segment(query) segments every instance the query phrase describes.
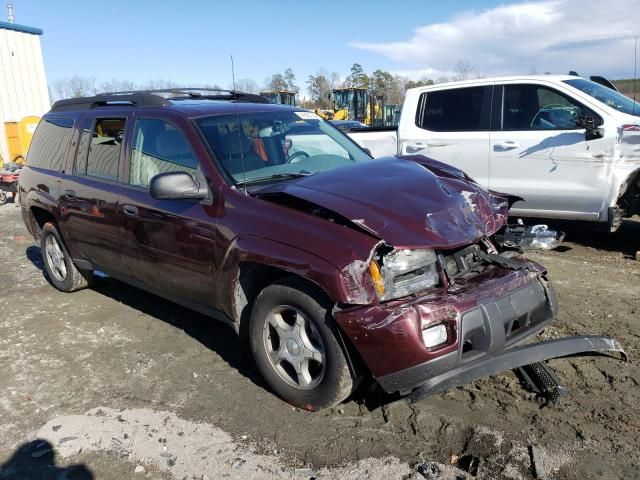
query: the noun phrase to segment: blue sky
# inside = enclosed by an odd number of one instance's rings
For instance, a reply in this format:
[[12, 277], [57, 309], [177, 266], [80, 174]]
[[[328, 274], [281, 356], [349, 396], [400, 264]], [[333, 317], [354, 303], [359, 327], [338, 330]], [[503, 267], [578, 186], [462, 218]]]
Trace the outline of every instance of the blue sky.
[[452, 73], [459, 59], [467, 59], [481, 75], [545, 72], [564, 73], [570, 69], [619, 77], [631, 77], [633, 73], [633, 41], [640, 24], [640, 0], [607, 0], [605, 9], [601, 0], [556, 0], [530, 3], [488, 0], [433, 2], [424, 0], [384, 1], [290, 1], [270, 2], [247, 0], [242, 2], [210, 1], [110, 0], [106, 2], [39, 1], [13, 0], [17, 23], [42, 28], [45, 32], [41, 39], [48, 82], [73, 75], [92, 76], [99, 82], [115, 78], [140, 83], [154, 79], [166, 79], [185, 84], [219, 84], [226, 87], [231, 83], [229, 55], [234, 54], [237, 78], [250, 78], [262, 85], [266, 77], [292, 67], [303, 90], [306, 78], [321, 67], [346, 75], [352, 63], [360, 62], [368, 72], [380, 68], [418, 78], [424, 75], [435, 78]]

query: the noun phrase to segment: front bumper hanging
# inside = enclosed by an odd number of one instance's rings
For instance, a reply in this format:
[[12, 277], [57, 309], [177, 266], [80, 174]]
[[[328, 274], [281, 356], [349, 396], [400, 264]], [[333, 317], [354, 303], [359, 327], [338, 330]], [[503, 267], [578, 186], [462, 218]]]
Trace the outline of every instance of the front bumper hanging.
[[485, 357], [478, 361], [465, 364], [457, 368], [428, 379], [409, 394], [407, 398], [410, 402], [414, 403], [432, 394], [465, 384], [505, 371], [555, 358], [595, 354], [608, 356], [607, 352], [619, 352], [624, 362], [628, 359], [622, 347], [617, 341], [607, 337], [597, 336], [575, 336], [518, 346], [492, 354], [489, 358]]

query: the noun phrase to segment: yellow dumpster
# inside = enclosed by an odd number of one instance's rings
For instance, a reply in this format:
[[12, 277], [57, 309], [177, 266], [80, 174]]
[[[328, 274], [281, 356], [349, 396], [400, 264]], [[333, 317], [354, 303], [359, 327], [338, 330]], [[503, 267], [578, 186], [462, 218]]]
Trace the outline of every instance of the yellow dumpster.
[[27, 152], [32, 138], [40, 118], [35, 116], [28, 116], [17, 122], [5, 122], [5, 129], [9, 152], [9, 161], [21, 164], [24, 164]]

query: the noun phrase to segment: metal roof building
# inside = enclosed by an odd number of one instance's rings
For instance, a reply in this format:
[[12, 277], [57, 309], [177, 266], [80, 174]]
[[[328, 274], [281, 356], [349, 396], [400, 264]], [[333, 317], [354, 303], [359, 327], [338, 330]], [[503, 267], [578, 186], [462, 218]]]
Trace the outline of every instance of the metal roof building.
[[0, 154], [5, 161], [10, 161], [9, 152], [5, 130], [5, 122], [18, 122], [28, 116], [42, 116], [50, 107], [50, 102], [40, 42], [40, 37], [43, 33], [41, 29], [5, 22], [0, 22]]

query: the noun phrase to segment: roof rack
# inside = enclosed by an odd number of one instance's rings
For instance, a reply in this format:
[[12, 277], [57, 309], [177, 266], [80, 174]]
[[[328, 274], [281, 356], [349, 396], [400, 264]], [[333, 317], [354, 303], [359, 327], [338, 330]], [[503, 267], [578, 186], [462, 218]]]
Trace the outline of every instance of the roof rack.
[[51, 111], [61, 112], [68, 111], [87, 110], [102, 106], [119, 106], [126, 105], [144, 107], [157, 107], [171, 105], [170, 101], [188, 99], [222, 100], [252, 103], [269, 103], [268, 99], [259, 95], [252, 94], [230, 90], [197, 87], [193, 88], [181, 87], [181, 88], [122, 91], [101, 93], [91, 97], [80, 97], [56, 101], [52, 106]]

